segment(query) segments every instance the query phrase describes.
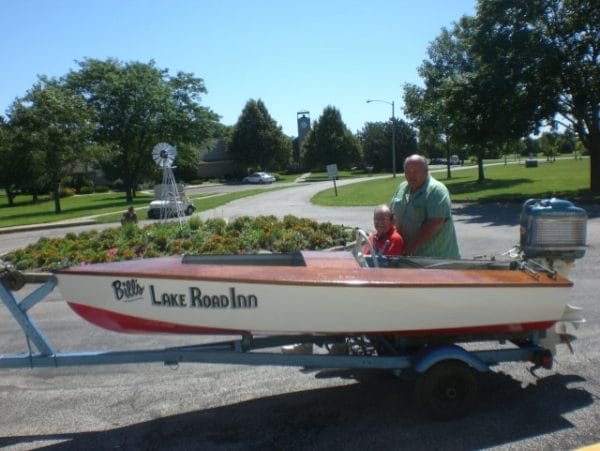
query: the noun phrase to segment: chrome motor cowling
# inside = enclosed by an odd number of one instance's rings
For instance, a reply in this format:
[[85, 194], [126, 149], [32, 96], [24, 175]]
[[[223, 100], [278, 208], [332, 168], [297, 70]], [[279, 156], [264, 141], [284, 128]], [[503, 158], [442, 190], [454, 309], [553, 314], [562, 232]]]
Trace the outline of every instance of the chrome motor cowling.
[[583, 257], [585, 253], [586, 241], [587, 214], [585, 210], [575, 206], [570, 201], [554, 198], [549, 199], [529, 199], [523, 205], [520, 220], [520, 246], [525, 258], [544, 258], [550, 260], [561, 260], [570, 261]]

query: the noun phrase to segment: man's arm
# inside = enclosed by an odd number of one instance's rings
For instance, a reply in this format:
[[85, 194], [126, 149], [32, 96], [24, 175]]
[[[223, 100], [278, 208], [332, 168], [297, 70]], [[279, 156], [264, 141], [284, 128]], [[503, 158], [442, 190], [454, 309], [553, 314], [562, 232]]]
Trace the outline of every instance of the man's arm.
[[440, 218], [431, 218], [425, 221], [418, 231], [415, 239], [411, 242], [406, 243], [405, 250], [404, 254], [409, 256], [414, 255], [417, 248], [425, 243], [439, 231], [442, 227], [446, 219], [442, 217]]

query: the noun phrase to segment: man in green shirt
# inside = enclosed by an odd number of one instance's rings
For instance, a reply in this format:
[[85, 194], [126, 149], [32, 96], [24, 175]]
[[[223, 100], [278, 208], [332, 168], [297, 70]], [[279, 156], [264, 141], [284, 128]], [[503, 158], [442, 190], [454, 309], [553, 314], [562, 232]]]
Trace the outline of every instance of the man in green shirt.
[[428, 172], [427, 162], [421, 155], [413, 155], [406, 158], [404, 165], [405, 180], [398, 187], [391, 200], [391, 208], [396, 219], [398, 230], [405, 240], [405, 255], [414, 255], [432, 257], [456, 259], [460, 257], [456, 235], [451, 212], [451, 202], [449, 193], [445, 185], [433, 178]]

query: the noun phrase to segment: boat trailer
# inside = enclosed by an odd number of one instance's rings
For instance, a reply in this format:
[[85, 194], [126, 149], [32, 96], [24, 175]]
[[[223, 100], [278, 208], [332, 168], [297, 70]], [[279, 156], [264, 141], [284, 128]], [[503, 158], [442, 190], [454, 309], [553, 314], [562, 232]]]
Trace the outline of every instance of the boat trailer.
[[[159, 363], [170, 366], [189, 363], [287, 366], [315, 369], [369, 369], [388, 370], [397, 375], [410, 375], [416, 378], [415, 392], [417, 403], [429, 417], [444, 420], [465, 416], [475, 400], [477, 389], [476, 373], [487, 372], [492, 366], [505, 362], [521, 361], [534, 363], [534, 368], [551, 368], [555, 344], [569, 342], [575, 338], [564, 333], [558, 334], [550, 330], [533, 332], [525, 339], [508, 343], [497, 338], [489, 339], [490, 349], [468, 350], [454, 343], [447, 343], [416, 347], [409, 342], [406, 348], [399, 348], [384, 337], [376, 337], [379, 346], [375, 351], [369, 337], [322, 336], [310, 335], [255, 336], [248, 334], [238, 339], [158, 349], [67, 352], [59, 352], [27, 313], [53, 291], [57, 283], [55, 276], [48, 273], [22, 273], [4, 265], [0, 265], [0, 298], [25, 335], [28, 351], [20, 354], [0, 355], [0, 368], [5, 369], [124, 364]], [[291, 354], [281, 353], [281, 346], [307, 342], [325, 349], [322, 353]], [[20, 301], [13, 293], [29, 283], [39, 285]], [[563, 320], [575, 323], [584, 321], [579, 311], [573, 311]], [[342, 355], [331, 352], [334, 346], [342, 343], [347, 351]]]

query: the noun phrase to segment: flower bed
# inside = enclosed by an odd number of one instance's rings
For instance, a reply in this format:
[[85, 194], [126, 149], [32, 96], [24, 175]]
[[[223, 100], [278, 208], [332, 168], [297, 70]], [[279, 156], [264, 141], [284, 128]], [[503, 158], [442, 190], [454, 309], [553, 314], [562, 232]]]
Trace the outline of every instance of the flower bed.
[[98, 231], [90, 231], [77, 234], [69, 233], [63, 238], [42, 238], [33, 244], [5, 255], [3, 259], [14, 264], [18, 270], [33, 270], [48, 271], [66, 266], [182, 254], [231, 254], [254, 253], [261, 251], [280, 252], [292, 252], [305, 249], [324, 249], [336, 246], [343, 246], [354, 239], [354, 229], [329, 223], [318, 223], [312, 220], [289, 215], [280, 220], [274, 216], [240, 217], [228, 223], [222, 217], [203, 221], [195, 216], [181, 226], [176, 222], [151, 225], [141, 228], [134, 224]]

